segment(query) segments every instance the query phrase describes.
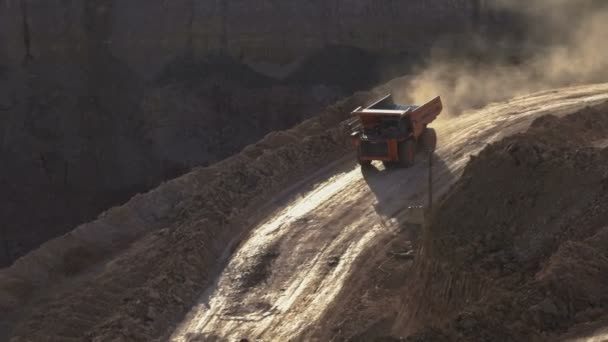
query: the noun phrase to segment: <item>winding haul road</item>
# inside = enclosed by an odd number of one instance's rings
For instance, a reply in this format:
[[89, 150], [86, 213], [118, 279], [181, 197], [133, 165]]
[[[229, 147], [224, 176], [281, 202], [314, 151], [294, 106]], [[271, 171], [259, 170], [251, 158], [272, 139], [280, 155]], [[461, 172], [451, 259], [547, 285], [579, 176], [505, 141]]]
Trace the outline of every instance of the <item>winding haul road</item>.
[[[407, 170], [377, 170], [363, 173], [349, 158], [344, 164], [328, 172], [324, 180], [311, 184], [312, 190], [301, 194], [264, 220], [248, 237], [234, 254], [214, 287], [209, 289], [171, 336], [171, 340], [178, 342], [210, 339], [233, 340], [296, 341], [306, 339], [314, 329], [318, 320], [340, 291], [348, 288], [345, 279], [356, 270], [351, 267], [358, 256], [380, 238], [395, 231], [404, 218], [406, 207], [425, 203], [426, 163], [422, 162]], [[439, 139], [434, 172], [435, 195], [440, 195], [459, 177], [470, 156], [479, 152], [485, 145], [526, 128], [533, 119], [544, 114], [562, 115], [608, 99], [608, 84], [599, 84], [543, 92], [488, 106], [484, 109], [453, 118], [442, 118], [434, 123]]]

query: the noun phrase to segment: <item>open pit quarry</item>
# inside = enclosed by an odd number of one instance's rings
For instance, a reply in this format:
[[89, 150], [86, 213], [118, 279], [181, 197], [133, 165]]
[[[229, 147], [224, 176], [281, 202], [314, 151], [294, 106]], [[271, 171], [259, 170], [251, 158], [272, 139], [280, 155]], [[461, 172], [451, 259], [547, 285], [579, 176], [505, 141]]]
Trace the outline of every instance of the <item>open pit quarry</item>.
[[429, 222], [420, 230], [408, 224], [408, 207], [426, 204], [427, 156], [420, 155], [418, 164], [409, 169], [362, 169], [355, 163], [344, 122], [352, 109], [390, 90], [382, 87], [353, 95], [289, 130], [274, 132], [227, 160], [185, 174], [104, 213], [63, 236], [51, 240], [0, 272], [0, 312], [2, 339], [13, 341], [288, 341], [391, 340], [434, 341], [579, 339], [606, 333], [608, 255], [605, 224], [608, 129], [608, 84], [596, 84], [551, 90], [514, 98], [454, 117], [446, 116], [433, 123], [439, 137], [433, 175], [435, 204]]
[[[329, 0], [292, 1], [0, 0], [0, 342], [142, 341], [198, 342], [337, 341], [551, 341], [588, 342], [608, 341], [608, 85], [607, 30], [608, 2], [600, 0], [499, 0], [411, 0], [405, 1]], [[351, 139], [352, 110], [374, 102], [390, 93], [399, 104], [421, 104], [440, 95], [445, 110], [430, 126], [437, 131], [438, 143], [435, 153], [419, 153], [412, 168], [385, 168], [380, 161], [361, 169]], [[426, 208], [422, 223], [417, 209]]]

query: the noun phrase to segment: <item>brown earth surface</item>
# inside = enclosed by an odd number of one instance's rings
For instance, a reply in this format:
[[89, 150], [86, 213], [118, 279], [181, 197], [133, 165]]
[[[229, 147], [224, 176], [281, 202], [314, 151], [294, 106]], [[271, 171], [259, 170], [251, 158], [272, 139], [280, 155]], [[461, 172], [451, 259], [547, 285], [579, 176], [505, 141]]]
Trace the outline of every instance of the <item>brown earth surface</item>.
[[402, 310], [393, 327], [407, 336], [418, 327], [428, 326], [408, 340], [414, 341], [439, 340], [453, 341], [490, 340], [494, 341], [555, 340], [576, 325], [594, 322], [608, 314], [608, 231], [606, 224], [608, 218], [606, 178], [608, 174], [608, 152], [605, 143], [608, 132], [608, 103], [561, 118], [546, 116], [535, 120], [527, 131], [489, 146], [468, 164], [461, 179], [449, 192], [435, 211], [412, 272], [412, 278], [403, 294]]
[[[231, 258], [214, 288], [209, 289], [171, 337], [175, 341], [237, 340], [243, 338], [251, 340], [315, 340], [370, 339], [390, 332], [396, 316], [403, 311], [401, 307], [402, 285], [408, 277], [414, 233], [400, 230], [408, 221], [406, 207], [425, 203], [426, 165], [422, 161], [410, 170], [380, 170], [364, 172], [354, 166], [332, 172], [327, 180], [316, 185], [312, 191], [286, 205], [259, 224]], [[544, 114], [562, 115], [573, 111], [585, 102], [605, 99], [605, 95], [591, 95], [584, 87], [537, 94], [490, 106], [483, 110], [453, 119], [440, 120], [435, 126], [442, 140], [436, 157], [435, 176], [435, 194], [442, 194], [456, 181], [472, 154], [476, 154], [488, 144], [526, 128], [532, 120]], [[260, 263], [265, 265], [260, 280], [244, 291], [240, 278], [259, 268]], [[376, 333], [367, 333], [370, 328]]]
[[[496, 250], [486, 246], [508, 241], [500, 230], [486, 230], [479, 241], [477, 224], [465, 235], [454, 237], [457, 223], [447, 224], [449, 219], [462, 219], [459, 225], [484, 219], [487, 225], [495, 214], [484, 211], [482, 217], [464, 215], [483, 206], [494, 195], [505, 203], [527, 209], [531, 205], [506, 203], [508, 198], [496, 192], [478, 193], [469, 200], [459, 202], [460, 208], [436, 212], [446, 214], [436, 217], [430, 231], [436, 239], [423, 241], [425, 248], [412, 262], [412, 251], [418, 240], [411, 231], [401, 229], [407, 221], [406, 206], [425, 203], [426, 170], [423, 156], [421, 162], [409, 170], [371, 170], [364, 173], [351, 161], [345, 131], [339, 123], [371, 94], [360, 94], [289, 131], [271, 134], [241, 154], [208, 168], [198, 169], [147, 194], [137, 196], [124, 206], [107, 211], [99, 219], [44, 245], [0, 272], [0, 314], [4, 336], [11, 336], [13, 341], [147, 341], [169, 339], [177, 341], [238, 340], [333, 340], [361, 337], [365, 340], [392, 332], [396, 334], [416, 333], [422, 326], [418, 320], [431, 316], [438, 327], [452, 320], [468, 299], [473, 304], [490, 290], [499, 289], [508, 296], [509, 285], [527, 280], [495, 274], [509, 281], [499, 286], [484, 280], [494, 279], [479, 272], [484, 264], [490, 275], [503, 256], [493, 256]], [[458, 190], [472, 181], [466, 175], [476, 170], [485, 176], [492, 166], [475, 160], [466, 168], [465, 178], [449, 189], [458, 180], [471, 156], [479, 153], [488, 144], [525, 129], [532, 120], [549, 113], [558, 117], [608, 99], [608, 85], [590, 85], [540, 93], [497, 104], [456, 118], [444, 118], [435, 124], [442, 141], [435, 157], [435, 195], [449, 193], [440, 204], [441, 209], [450, 199], [466, 193]], [[525, 139], [503, 152], [497, 143], [484, 150], [498, 149], [500, 161], [520, 159], [520, 172], [537, 162], [543, 167], [545, 160], [565, 169], [569, 165], [552, 158], [563, 148], [571, 163], [601, 161], [601, 154], [581, 148], [590, 140], [577, 138], [567, 145], [556, 143], [559, 135], [546, 134], [547, 158]], [[560, 245], [558, 239], [548, 246], [543, 239], [526, 240], [524, 225], [541, 218], [529, 215], [531, 221], [517, 221], [506, 212], [496, 219], [512, 221], [523, 251], [512, 254], [521, 258], [511, 263], [530, 267]], [[524, 176], [516, 179], [522, 188], [484, 177], [485, 185], [512, 191], [532, 191], [524, 187]], [[580, 235], [580, 243], [596, 246], [593, 239], [602, 239], [591, 227]], [[423, 287], [433, 277], [446, 276], [432, 283], [453, 297], [427, 293], [432, 287]], [[595, 179], [597, 167], [591, 167], [573, 185]], [[568, 174], [561, 179], [556, 174], [554, 182], [566, 187], [568, 178], [581, 170], [573, 165]], [[479, 250], [480, 258], [460, 265], [458, 258]], [[434, 336], [456, 336], [448, 329], [431, 332]], [[438, 250], [444, 240], [462, 248]], [[563, 195], [564, 203], [580, 192], [570, 189]], [[589, 185], [593, 191], [583, 199], [591, 201], [601, 188]], [[552, 271], [548, 267], [543, 278], [550, 288]], [[451, 266], [464, 268], [467, 272], [450, 273]], [[404, 293], [420, 294], [410, 303]], [[528, 242], [540, 245], [540, 249], [526, 249]], [[603, 144], [599, 128], [594, 143]], [[420, 279], [404, 292], [411, 279]], [[517, 336], [531, 336], [525, 328]], [[414, 320], [409, 314], [419, 304]], [[584, 209], [585, 200], [572, 211]], [[549, 120], [535, 130], [555, 123]], [[557, 286], [554, 293], [569, 291]], [[543, 203], [560, 215], [562, 211]], [[573, 295], [585, 297], [587, 290]]]
[[[533, 121], [529, 129], [488, 146], [466, 166], [461, 178], [443, 197], [433, 211], [431, 222], [422, 234], [412, 236], [408, 225], [392, 239], [386, 239], [370, 249], [359, 268], [370, 270], [368, 274], [354, 273], [350, 281], [357, 285], [340, 297], [322, 320], [325, 331], [332, 331], [332, 340], [400, 340], [396, 336], [409, 336], [406, 341], [552, 341], [557, 339], [584, 341], [604, 341], [607, 337], [606, 330], [608, 282], [608, 219], [606, 181], [608, 173], [608, 150], [605, 145], [608, 134], [608, 102], [561, 118], [551, 115], [543, 116]], [[408, 240], [416, 247], [417, 253], [413, 259], [400, 257]]]

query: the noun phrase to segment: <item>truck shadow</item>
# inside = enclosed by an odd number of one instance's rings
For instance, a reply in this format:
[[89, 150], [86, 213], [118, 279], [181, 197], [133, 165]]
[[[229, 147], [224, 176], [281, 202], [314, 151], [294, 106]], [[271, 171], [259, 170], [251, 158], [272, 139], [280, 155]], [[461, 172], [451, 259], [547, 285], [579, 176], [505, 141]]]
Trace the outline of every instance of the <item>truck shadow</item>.
[[[408, 207], [427, 207], [429, 202], [429, 155], [418, 154], [416, 164], [409, 168], [385, 168], [380, 164], [378, 168], [375, 164], [361, 169], [364, 178], [369, 188], [376, 198], [375, 209], [379, 216], [385, 221], [389, 221], [401, 225], [408, 220]], [[433, 201], [436, 202], [448, 189], [455, 180], [455, 176], [450, 170], [444, 160], [438, 154], [433, 154], [432, 183]]]
[[[399, 303], [401, 294], [408, 290], [412, 267], [416, 261], [418, 247], [422, 236], [423, 224], [412, 222], [412, 212], [407, 209], [411, 206], [428, 206], [428, 155], [418, 153], [415, 165], [409, 168], [384, 168], [381, 163], [375, 162], [369, 167], [361, 169], [362, 175], [374, 198], [373, 205], [378, 219], [366, 218], [372, 225], [381, 221], [383, 228], [376, 235], [375, 240], [363, 249], [350, 266], [352, 271], [343, 282], [346, 286], [335, 296], [325, 312], [318, 322], [328, 330], [319, 329], [311, 335], [319, 340], [366, 341], [384, 340], [380, 337], [389, 335], [394, 322], [396, 309], [395, 303]], [[436, 153], [433, 157], [433, 198], [437, 202], [457, 178], [457, 174], [453, 174], [444, 159]], [[336, 324], [340, 324], [338, 329], [331, 330]], [[380, 306], [387, 309], [379, 311]]]

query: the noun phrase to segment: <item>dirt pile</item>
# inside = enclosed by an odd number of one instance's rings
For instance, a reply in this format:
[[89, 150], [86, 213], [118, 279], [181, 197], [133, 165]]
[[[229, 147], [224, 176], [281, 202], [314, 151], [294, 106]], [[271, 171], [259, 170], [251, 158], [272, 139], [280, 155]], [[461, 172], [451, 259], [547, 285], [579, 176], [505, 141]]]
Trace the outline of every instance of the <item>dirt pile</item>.
[[553, 340], [576, 324], [593, 321], [608, 314], [608, 229], [605, 223], [608, 219], [608, 182], [608, 149], [603, 147], [608, 133], [608, 103], [561, 118], [548, 116], [537, 119], [526, 132], [505, 139], [486, 148], [468, 164], [461, 179], [442, 199], [425, 234], [403, 296], [401, 314], [394, 324], [394, 332], [401, 337], [411, 335], [409, 341], [534, 340]]
[[[233, 157], [207, 168], [199, 168], [146, 194], [137, 196], [124, 206], [112, 209], [100, 216], [98, 220], [81, 226], [64, 236], [51, 241], [19, 260], [10, 268], [0, 272], [0, 304], [5, 333], [12, 330], [17, 341], [56, 335], [58, 340], [78, 339], [85, 335], [94, 340], [111, 340], [115, 339], [146, 340], [163, 335], [168, 325], [178, 319], [214, 278], [215, 271], [221, 267], [223, 258], [230, 253], [226, 246], [234, 246], [256, 220], [256, 213], [264, 210], [260, 204], [312, 170], [319, 169], [348, 151], [346, 131], [340, 124], [352, 109], [368, 99], [369, 93], [360, 93], [331, 107], [319, 116], [305, 122], [290, 130], [272, 134]], [[58, 285], [51, 301], [34, 312], [16, 312], [43, 289], [54, 284]], [[74, 281], [76, 277], [92, 270], [109, 256], [116, 256], [92, 277], [80, 284], [77, 291], [61, 287], [62, 280]], [[24, 317], [19, 326], [13, 329], [10, 322], [18, 313]], [[123, 249], [132, 243], [130, 250], [120, 254]], [[143, 239], [133, 241], [146, 234]]]
[[429, 229], [423, 230], [399, 220], [402, 230], [394, 234], [388, 234], [368, 248], [352, 267], [354, 271], [347, 281], [348, 289], [334, 300], [310, 337], [317, 340], [350, 341], [395, 341], [407, 339], [415, 341], [551, 340], [606, 315], [608, 251], [606, 243], [608, 211], [604, 206], [608, 197], [605, 178], [608, 174], [608, 102], [567, 116], [542, 116], [531, 123], [527, 131], [489, 145], [469, 161], [461, 177], [437, 203]]

